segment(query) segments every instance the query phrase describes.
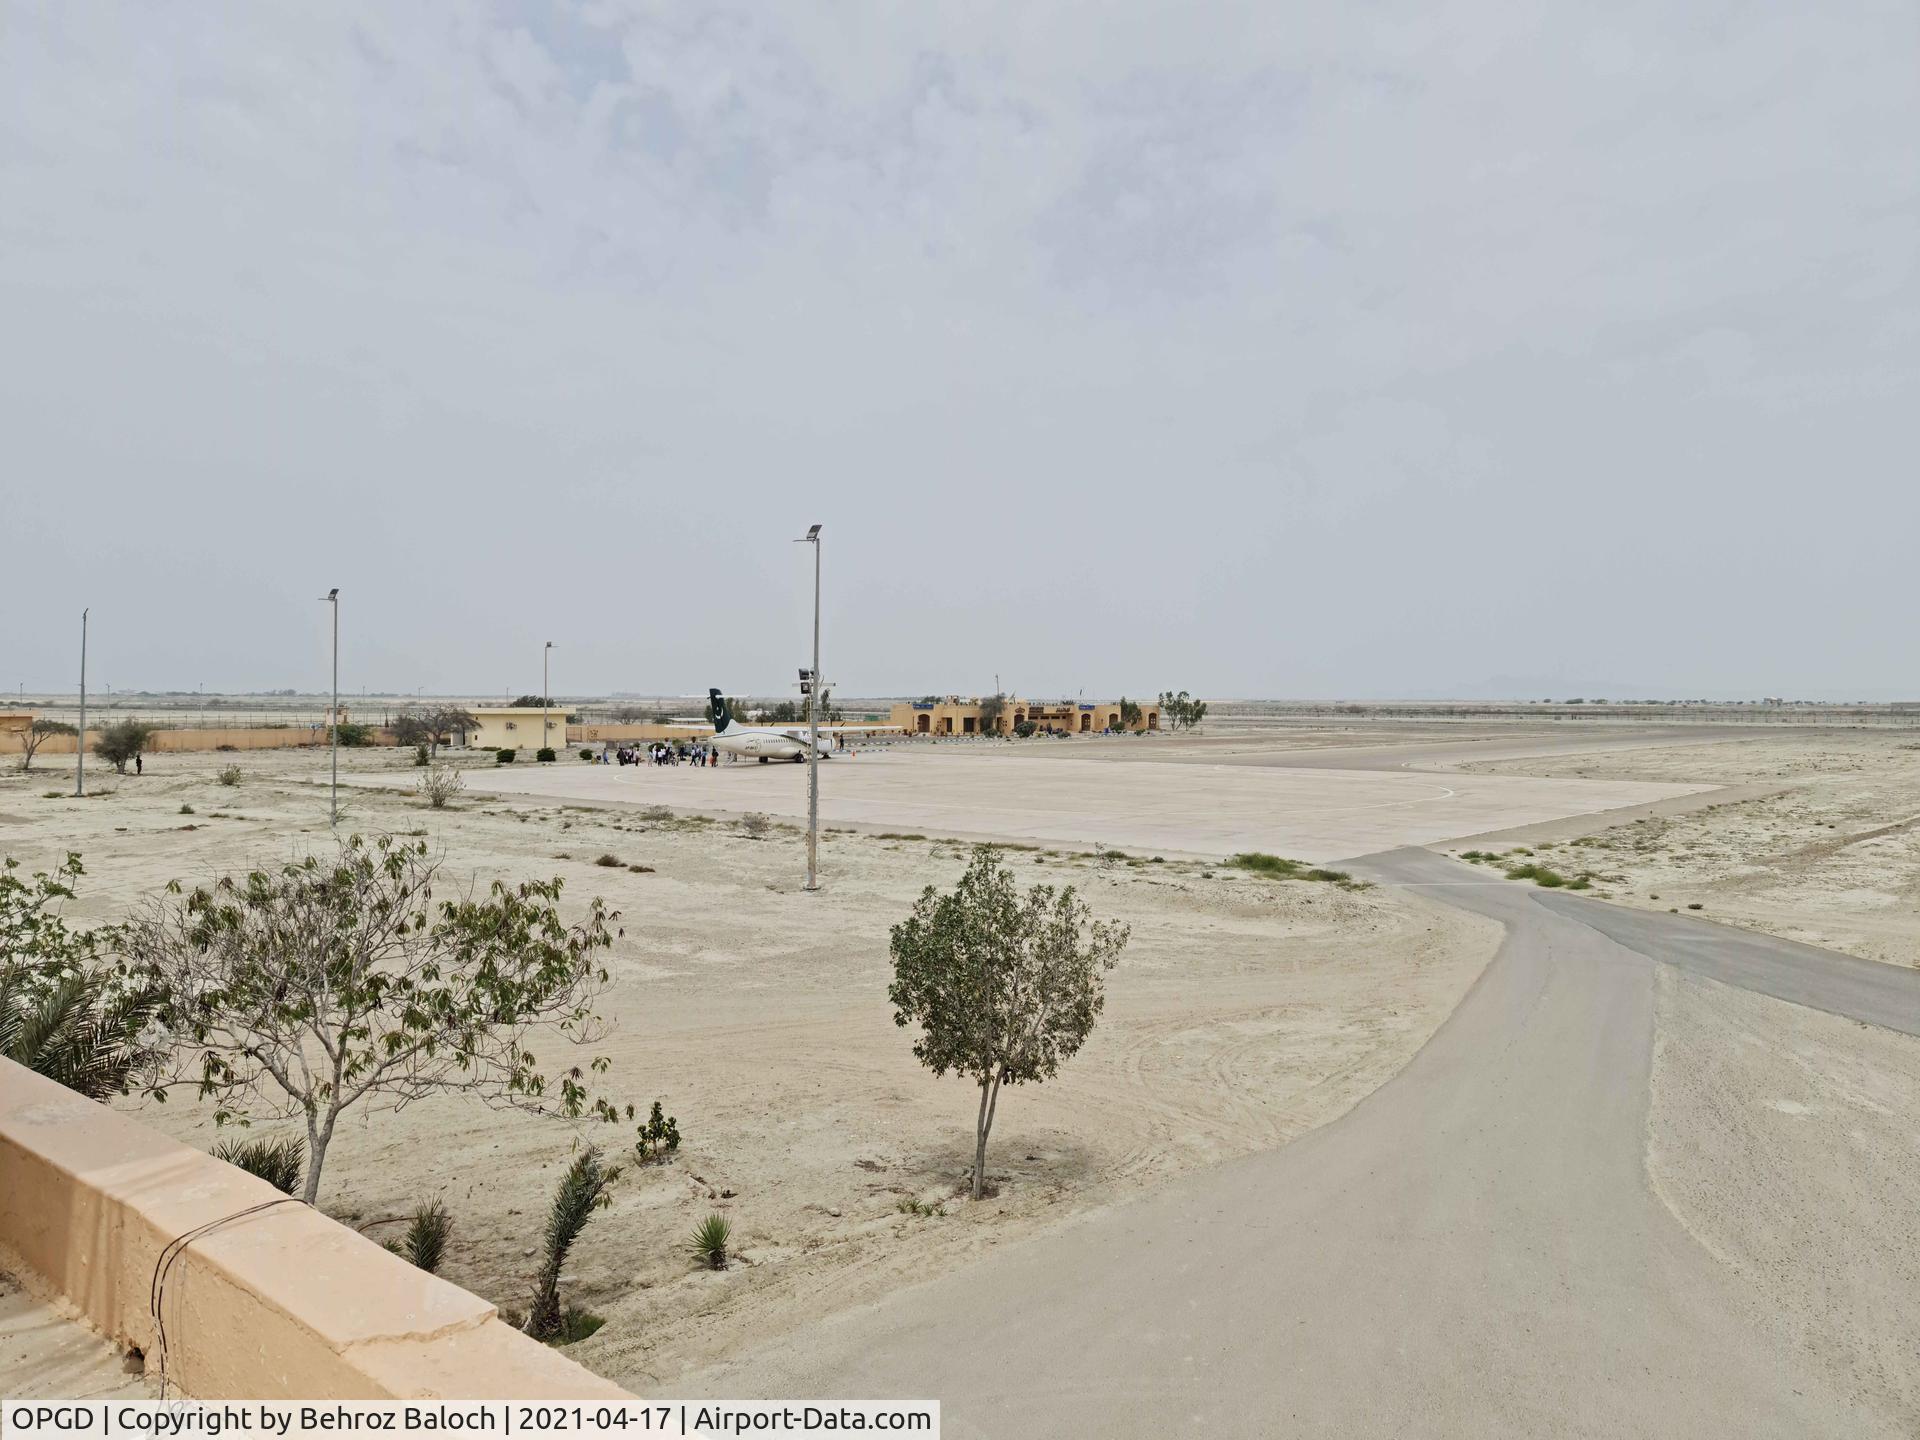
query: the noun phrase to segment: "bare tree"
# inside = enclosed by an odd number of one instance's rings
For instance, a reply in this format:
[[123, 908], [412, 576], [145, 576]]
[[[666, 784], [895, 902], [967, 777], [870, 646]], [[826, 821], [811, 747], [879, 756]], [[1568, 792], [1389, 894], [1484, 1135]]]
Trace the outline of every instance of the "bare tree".
[[29, 771], [37, 752], [48, 738], [57, 735], [77, 736], [78, 732], [73, 725], [45, 718], [33, 718], [23, 736], [24, 746], [19, 768], [23, 772]]
[[1022, 894], [996, 848], [981, 846], [953, 892], [943, 895], [928, 886], [908, 919], [892, 928], [890, 945], [896, 975], [889, 991], [897, 1025], [922, 1027], [913, 1053], [939, 1077], [952, 1069], [974, 1080], [980, 1092], [972, 1186], [974, 1200], [984, 1195], [986, 1146], [1002, 1085], [1049, 1079], [1085, 1040], [1104, 1004], [1103, 974], [1115, 965], [1130, 935], [1125, 925], [1094, 921], [1072, 888], [1035, 887]]
[[438, 745], [447, 742], [454, 732], [477, 729], [477, 720], [467, 711], [459, 707], [448, 706], [423, 710], [405, 706], [395, 713], [391, 727], [396, 743], [402, 747], [426, 745], [430, 757], [437, 755]]
[[[314, 857], [219, 880], [184, 894], [177, 882], [125, 926], [118, 940], [126, 965], [163, 996], [158, 1020], [175, 1046], [171, 1079], [216, 1100], [216, 1123], [242, 1119], [254, 1111], [306, 1120], [308, 1162], [303, 1198], [313, 1203], [339, 1115], [365, 1100], [398, 1108], [429, 1095], [463, 1091], [494, 1103], [617, 1119], [608, 1101], [590, 1098], [580, 1066], [561, 1072], [555, 1098], [528, 1045], [536, 1032], [555, 1032], [567, 1042], [592, 1042], [607, 1029], [592, 1007], [608, 976], [596, 953], [610, 946], [609, 913], [596, 898], [579, 924], [565, 925], [557, 909], [561, 880], [492, 885], [483, 898], [431, 899], [438, 866], [422, 843], [352, 837], [328, 864]], [[586, 1068], [599, 1074], [608, 1062], [596, 1056]]]

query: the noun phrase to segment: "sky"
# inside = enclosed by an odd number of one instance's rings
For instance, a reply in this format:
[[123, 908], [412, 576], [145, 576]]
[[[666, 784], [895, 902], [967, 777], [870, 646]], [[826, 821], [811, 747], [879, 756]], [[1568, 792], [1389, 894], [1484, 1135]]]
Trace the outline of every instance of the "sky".
[[0, 686], [72, 690], [81, 608], [91, 606], [90, 675], [117, 688], [325, 688], [329, 587], [340, 586], [342, 689], [537, 692], [542, 642], [554, 640], [554, 693], [778, 693], [808, 660], [813, 557], [792, 539], [823, 523], [823, 667], [847, 695], [991, 690], [1297, 697], [1590, 693], [1597, 683], [1679, 695], [1920, 696], [1920, 146], [1920, 10], [1905, 0], [1811, 6], [1431, 0], [1355, 4], [733, 3], [128, 4], [9, 0], [0, 30]]

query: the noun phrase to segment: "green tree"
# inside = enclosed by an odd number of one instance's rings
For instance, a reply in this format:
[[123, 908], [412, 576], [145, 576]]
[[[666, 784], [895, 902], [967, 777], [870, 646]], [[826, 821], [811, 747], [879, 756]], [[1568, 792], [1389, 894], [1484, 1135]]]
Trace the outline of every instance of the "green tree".
[[928, 886], [908, 919], [892, 928], [890, 942], [895, 974], [889, 992], [897, 1025], [922, 1027], [913, 1053], [939, 1077], [952, 1070], [971, 1078], [980, 1089], [971, 1195], [977, 1200], [984, 1194], [986, 1147], [1002, 1085], [1047, 1080], [1083, 1044], [1104, 1004], [1104, 973], [1115, 965], [1130, 935], [1126, 925], [1090, 921], [1090, 912], [1072, 890], [1037, 885], [1023, 894], [995, 847], [980, 846], [954, 891], [945, 895]]
[[[581, 923], [568, 926], [557, 911], [562, 881], [495, 882], [484, 896], [433, 901], [437, 865], [422, 842], [351, 837], [326, 864], [314, 857], [215, 881], [185, 893], [177, 882], [124, 926], [118, 939], [128, 969], [161, 993], [159, 1019], [176, 1046], [172, 1079], [215, 1099], [217, 1124], [259, 1112], [306, 1121], [308, 1166], [303, 1198], [313, 1203], [340, 1114], [367, 1099], [400, 1107], [429, 1095], [462, 1091], [496, 1103], [617, 1119], [613, 1106], [590, 1096], [578, 1065], [560, 1074], [555, 1098], [528, 1045], [541, 1032], [575, 1043], [596, 1041], [607, 1029], [592, 1007], [608, 978], [598, 954], [610, 946], [609, 911], [595, 898]], [[608, 1062], [597, 1056], [587, 1067], [599, 1074]]]
[[460, 707], [445, 706], [427, 709], [404, 707], [395, 713], [391, 727], [396, 743], [401, 746], [427, 746], [429, 757], [436, 756], [439, 744], [446, 742], [454, 731], [476, 729], [478, 723], [471, 713]]
[[98, 756], [113, 763], [118, 773], [124, 774], [126, 766], [145, 751], [154, 733], [154, 727], [141, 721], [128, 719], [116, 722], [104, 728], [94, 741], [93, 750]]
[[74, 884], [84, 872], [79, 854], [70, 853], [54, 873], [35, 873], [30, 881], [20, 878], [18, 862], [10, 857], [0, 864], [0, 1055], [95, 1100], [124, 1093], [159, 1058], [144, 1038], [159, 1001], [153, 990], [124, 976], [102, 957], [104, 935], [68, 927], [57, 906], [75, 896]]
[[1143, 717], [1143, 711], [1139, 703], [1122, 696], [1118, 704], [1119, 716], [1121, 727], [1128, 730], [1133, 730], [1140, 727]]
[[1206, 702], [1193, 700], [1185, 690], [1178, 692], [1162, 692], [1159, 698], [1159, 707], [1170, 729], [1190, 729], [1198, 725], [1205, 716], [1208, 708]]
[[23, 738], [24, 746], [19, 768], [23, 772], [29, 771], [37, 752], [48, 738], [57, 735], [74, 736], [78, 733], [74, 725], [46, 718], [33, 718]]
[[1003, 691], [980, 699], [980, 729], [982, 733], [993, 734], [998, 732], [1000, 721], [1006, 710], [1007, 697]]

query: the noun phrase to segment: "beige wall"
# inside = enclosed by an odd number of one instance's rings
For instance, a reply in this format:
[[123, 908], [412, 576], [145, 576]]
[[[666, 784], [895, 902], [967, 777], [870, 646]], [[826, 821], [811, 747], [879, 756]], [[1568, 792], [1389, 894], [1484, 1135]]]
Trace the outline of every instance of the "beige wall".
[[567, 730], [567, 742], [571, 745], [594, 744], [609, 742], [698, 739], [708, 737], [714, 733], [711, 725], [699, 725], [643, 722], [623, 724], [570, 725]]
[[[280, 729], [264, 728], [156, 730], [147, 750], [152, 753], [212, 752], [224, 745], [240, 750], [304, 747], [327, 744], [327, 729], [323, 726]], [[68, 755], [75, 753], [75, 736], [50, 736], [40, 745], [37, 756]], [[0, 728], [0, 754], [21, 754], [25, 747], [19, 734]], [[376, 729], [373, 734], [375, 744], [392, 744], [391, 732]], [[99, 729], [91, 724], [86, 732], [89, 746], [98, 739]]]
[[289, 1200], [243, 1218], [240, 1212], [285, 1198], [267, 1184], [7, 1061], [0, 1059], [0, 1256], [33, 1286], [64, 1297], [110, 1341], [142, 1350], [151, 1374], [161, 1361], [161, 1336], [150, 1310], [150, 1285], [169, 1242], [219, 1221], [184, 1248], [168, 1270], [161, 1306], [168, 1382], [200, 1399], [620, 1399], [624, 1391], [503, 1324], [489, 1303], [422, 1271], [313, 1209]]

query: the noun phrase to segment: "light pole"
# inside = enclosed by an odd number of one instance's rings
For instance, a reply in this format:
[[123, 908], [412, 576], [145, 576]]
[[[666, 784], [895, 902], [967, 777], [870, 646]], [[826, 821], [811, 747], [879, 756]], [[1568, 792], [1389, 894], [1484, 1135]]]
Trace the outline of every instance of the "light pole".
[[83, 609], [82, 622], [82, 639], [79, 690], [79, 723], [76, 744], [76, 797], [84, 797], [84, 759], [86, 743], [86, 659], [89, 607]]
[[796, 543], [810, 543], [815, 550], [815, 574], [813, 628], [813, 652], [808, 711], [809, 716], [807, 874], [805, 889], [812, 892], [819, 889], [817, 875], [818, 807], [819, 709], [825, 697], [820, 662], [820, 524], [815, 524]]
[[337, 738], [338, 712], [338, 588], [334, 586], [322, 600], [332, 605], [332, 693], [329, 721], [331, 756], [330, 827], [337, 827], [338, 809], [338, 742]]
[[[549, 666], [548, 662], [553, 643], [550, 639], [544, 643], [543, 654], [543, 671], [542, 712], [543, 720], [540, 747], [550, 749], [548, 709], [550, 705]], [[540, 757], [536, 750], [536, 763]]]

